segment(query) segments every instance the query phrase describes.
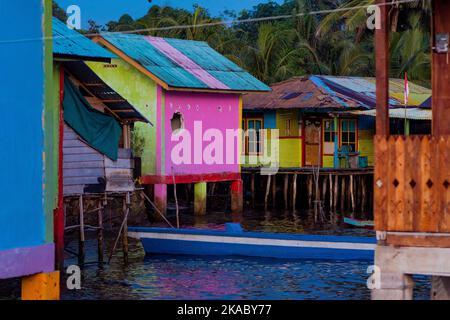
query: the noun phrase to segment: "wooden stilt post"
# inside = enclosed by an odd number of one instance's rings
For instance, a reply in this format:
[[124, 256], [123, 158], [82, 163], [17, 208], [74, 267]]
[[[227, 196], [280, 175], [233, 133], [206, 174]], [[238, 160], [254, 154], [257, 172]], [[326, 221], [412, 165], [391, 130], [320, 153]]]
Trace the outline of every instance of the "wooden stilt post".
[[361, 178], [361, 213], [364, 218], [367, 218], [367, 215], [365, 211], [366, 207], [365, 205], [366, 203], [366, 191], [367, 193], [366, 186], [367, 186], [366, 181], [366, 175], [363, 175]]
[[330, 221], [332, 222], [334, 221], [333, 212], [333, 178], [332, 174], [329, 174], [329, 205], [330, 217]]
[[296, 172], [293, 176], [292, 187], [292, 209], [294, 214], [296, 213], [296, 209], [297, 195], [297, 175]]
[[79, 248], [78, 261], [79, 265], [85, 264], [84, 263], [85, 259], [84, 244], [85, 240], [84, 225], [84, 212], [83, 195], [80, 195], [79, 200]]
[[284, 176], [284, 188], [283, 193], [284, 197], [285, 209], [287, 210], [289, 208], [288, 199], [288, 190], [289, 176], [290, 175], [286, 174]]
[[207, 182], [199, 182], [194, 184], [194, 214], [197, 216], [201, 216], [206, 215], [207, 203]]
[[346, 176], [343, 175], [341, 178], [341, 192], [340, 207], [341, 215], [344, 215], [345, 206], [346, 184]]
[[255, 208], [255, 175], [253, 172], [251, 175], [251, 202], [252, 208]]
[[97, 235], [98, 239], [98, 259], [99, 263], [103, 263], [103, 236], [104, 238], [103, 231], [103, 218], [104, 206], [101, 199], [100, 201], [99, 199], [99, 209], [97, 213], [98, 215], [98, 231]]
[[350, 183], [349, 181], [350, 187], [350, 193], [351, 201], [352, 217], [354, 217], [355, 213], [355, 202], [354, 185], [354, 176], [352, 175], [350, 175]]
[[231, 187], [231, 209], [233, 213], [242, 213], [243, 211], [243, 180], [237, 180], [232, 182]]
[[127, 191], [124, 203], [124, 220], [122, 236], [123, 248], [123, 254], [124, 264], [127, 265], [128, 263], [128, 219], [130, 208], [131, 201], [130, 200], [130, 193], [128, 192]]
[[325, 202], [327, 189], [327, 184], [328, 180], [327, 182], [328, 177], [327, 176], [323, 176], [322, 187], [322, 194], [321, 198], [323, 205], [324, 206], [325, 206]]
[[277, 187], [276, 183], [277, 179], [276, 180], [276, 175], [274, 175], [272, 181], [273, 179], [272, 184], [272, 208], [275, 208], [276, 206], [276, 199]]
[[313, 190], [313, 186], [312, 175], [308, 175], [307, 179], [308, 197], [308, 204], [310, 210], [312, 207]]
[[337, 207], [339, 192], [339, 177], [336, 173], [335, 177], [334, 185], [334, 189], [333, 208], [333, 215], [334, 219], [333, 223], [336, 223], [337, 221]]
[[271, 175], [268, 175], [267, 178], [266, 190], [265, 197], [265, 202], [264, 200], [265, 205], [265, 209], [267, 212], [268, 204], [268, 198], [270, 193], [271, 179]]
[[191, 188], [191, 184], [186, 184], [185, 187], [186, 202], [189, 203], [190, 203], [190, 198]]

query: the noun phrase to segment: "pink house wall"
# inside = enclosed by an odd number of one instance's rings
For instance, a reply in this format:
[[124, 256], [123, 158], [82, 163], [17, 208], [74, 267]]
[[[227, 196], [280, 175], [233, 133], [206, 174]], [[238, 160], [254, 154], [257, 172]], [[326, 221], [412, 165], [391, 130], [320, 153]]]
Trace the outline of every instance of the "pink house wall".
[[[182, 113], [184, 123], [184, 129], [190, 132], [192, 139], [191, 154], [191, 158], [194, 162], [194, 121], [202, 121], [202, 134], [209, 129], [218, 129], [222, 134], [225, 141], [227, 128], [235, 130], [240, 128], [240, 94], [214, 93], [199, 93], [175, 91], [163, 91], [163, 105], [162, 105], [164, 116], [164, 129], [165, 134], [163, 143], [164, 147], [163, 156], [165, 160], [165, 168], [162, 169], [164, 175], [172, 175], [226, 173], [238, 173], [240, 169], [238, 162], [238, 155], [239, 147], [236, 140], [233, 148], [234, 152], [234, 159], [233, 164], [226, 164], [227, 147], [225, 142], [223, 148], [223, 164], [205, 164], [202, 159], [202, 164], [184, 164], [178, 165], [173, 164], [171, 155], [173, 149], [179, 142], [171, 142], [172, 131], [171, 120], [176, 112]], [[209, 142], [202, 142], [202, 152], [211, 143]]]

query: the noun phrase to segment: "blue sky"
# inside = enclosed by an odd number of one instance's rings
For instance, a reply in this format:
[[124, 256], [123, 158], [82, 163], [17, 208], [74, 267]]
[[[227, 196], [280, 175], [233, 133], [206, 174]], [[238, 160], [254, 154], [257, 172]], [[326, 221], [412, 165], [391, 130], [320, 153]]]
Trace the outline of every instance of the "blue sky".
[[[142, 16], [147, 12], [151, 5], [147, 0], [59, 0], [55, 0], [61, 7], [65, 9], [69, 6], [75, 4], [81, 8], [83, 26], [87, 26], [87, 21], [91, 19], [95, 20], [98, 24], [104, 24], [112, 20], [117, 20], [123, 13], [128, 13], [134, 18], [138, 18]], [[268, 0], [152, 0], [152, 4], [163, 6], [170, 6], [188, 9], [192, 9], [194, 4], [198, 4], [208, 9], [214, 15], [218, 15], [225, 10], [234, 10], [238, 12], [244, 9], [249, 9], [260, 3], [268, 2]], [[285, 0], [274, 0], [281, 3]]]

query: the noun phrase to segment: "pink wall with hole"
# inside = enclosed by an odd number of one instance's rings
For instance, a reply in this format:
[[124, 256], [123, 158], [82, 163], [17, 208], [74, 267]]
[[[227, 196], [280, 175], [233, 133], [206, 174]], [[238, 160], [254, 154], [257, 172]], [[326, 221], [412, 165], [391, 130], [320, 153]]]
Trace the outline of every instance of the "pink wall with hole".
[[[225, 173], [235, 173], [239, 172], [240, 168], [238, 164], [238, 154], [239, 148], [237, 140], [232, 148], [234, 151], [233, 164], [226, 164], [227, 147], [226, 142], [226, 129], [238, 129], [240, 126], [239, 94], [213, 93], [199, 93], [175, 91], [164, 91], [164, 122], [165, 126], [164, 130], [165, 134], [164, 140], [165, 162], [164, 175], [171, 175]], [[202, 164], [195, 164], [194, 121], [202, 121], [202, 136], [209, 129], [218, 129], [222, 134], [224, 138], [223, 151], [223, 164], [206, 164], [202, 156], [200, 159]], [[192, 141], [191, 152], [191, 164], [185, 164], [177, 165], [173, 164], [171, 154], [174, 147], [179, 142], [171, 142], [172, 131], [171, 120], [176, 112], [181, 113], [184, 121], [184, 129], [190, 132]], [[201, 147], [202, 153], [210, 142], [200, 142], [197, 139], [197, 143], [201, 143]], [[197, 154], [197, 162], [199, 159], [199, 154]]]

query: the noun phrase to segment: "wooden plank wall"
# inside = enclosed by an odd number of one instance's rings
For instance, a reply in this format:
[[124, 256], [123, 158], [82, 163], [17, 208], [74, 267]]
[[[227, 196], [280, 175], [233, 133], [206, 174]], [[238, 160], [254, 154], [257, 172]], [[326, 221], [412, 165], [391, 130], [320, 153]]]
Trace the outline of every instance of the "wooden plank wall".
[[99, 183], [99, 178], [105, 178], [105, 168], [104, 164], [105, 158], [102, 154], [92, 148], [81, 139], [69, 126], [65, 125], [64, 132], [63, 155], [64, 162], [63, 165], [64, 189], [64, 196], [76, 195], [83, 194], [86, 185]]
[[134, 190], [133, 174], [134, 162], [131, 158], [132, 158], [132, 153], [130, 149], [119, 149], [118, 160], [114, 162], [106, 157], [104, 163], [107, 183], [106, 187], [106, 191], [111, 192], [133, 192]]
[[375, 186], [375, 218], [376, 230], [381, 231], [415, 232], [450, 233], [450, 136], [444, 136], [437, 138], [429, 136], [392, 136], [388, 137], [379, 136], [375, 138], [376, 149]]

